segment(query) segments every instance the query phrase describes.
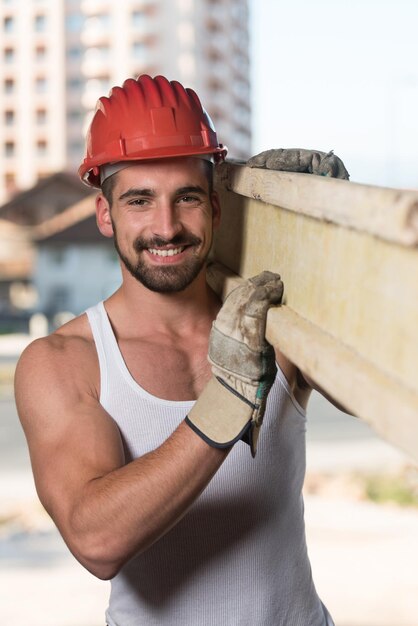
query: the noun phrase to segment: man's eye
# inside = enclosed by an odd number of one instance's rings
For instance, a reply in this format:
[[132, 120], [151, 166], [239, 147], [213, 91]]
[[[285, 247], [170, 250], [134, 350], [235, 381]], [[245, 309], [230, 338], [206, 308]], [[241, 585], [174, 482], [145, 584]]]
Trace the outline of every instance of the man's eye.
[[199, 198], [198, 198], [194, 196], [190, 196], [186, 195], [188, 196], [182, 196], [179, 200], [180, 202], [189, 203], [195, 203], [199, 202]]
[[131, 206], [145, 206], [148, 202], [148, 200], [143, 198], [137, 198], [129, 201], [128, 204]]

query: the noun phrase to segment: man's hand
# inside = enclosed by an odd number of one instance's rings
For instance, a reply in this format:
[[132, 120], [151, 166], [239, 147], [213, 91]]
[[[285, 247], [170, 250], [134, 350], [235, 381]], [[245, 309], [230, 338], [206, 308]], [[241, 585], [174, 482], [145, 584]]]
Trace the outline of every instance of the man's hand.
[[283, 291], [283, 285], [279, 275], [266, 271], [247, 281], [228, 296], [214, 323], [211, 332], [208, 357], [212, 367], [213, 377], [206, 386], [186, 420], [189, 426], [208, 443], [217, 448], [229, 447], [241, 439], [250, 445], [254, 457], [259, 432], [263, 419], [267, 397], [276, 375], [275, 355], [272, 347], [265, 339], [267, 313], [269, 308], [280, 303]]
[[299, 149], [271, 149], [260, 153], [252, 157], [247, 161], [246, 165], [250, 167], [255, 167], [283, 171], [309, 173], [343, 179], [349, 180], [349, 174], [340, 158], [331, 151], [327, 153], [315, 150]]

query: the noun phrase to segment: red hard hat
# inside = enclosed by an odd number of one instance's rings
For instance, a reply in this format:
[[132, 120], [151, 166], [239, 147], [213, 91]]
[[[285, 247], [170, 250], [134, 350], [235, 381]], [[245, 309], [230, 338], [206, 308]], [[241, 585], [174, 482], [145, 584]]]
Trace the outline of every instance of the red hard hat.
[[94, 187], [100, 187], [100, 166], [114, 162], [186, 156], [213, 155], [215, 161], [223, 160], [227, 152], [226, 148], [218, 143], [216, 132], [209, 116], [202, 106], [196, 93], [191, 89], [186, 89], [176, 81], [169, 82], [163, 75], [152, 78], [146, 74], [134, 79], [129, 79], [124, 82], [122, 87], [114, 87], [110, 92], [109, 97], [101, 97], [97, 103], [95, 113], [87, 134], [86, 147], [86, 155], [78, 171], [83, 181]]

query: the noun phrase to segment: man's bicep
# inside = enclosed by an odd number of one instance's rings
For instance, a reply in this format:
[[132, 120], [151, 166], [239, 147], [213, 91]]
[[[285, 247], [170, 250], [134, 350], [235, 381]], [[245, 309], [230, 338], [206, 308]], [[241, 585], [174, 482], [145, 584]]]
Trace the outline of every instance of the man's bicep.
[[17, 367], [15, 385], [17, 410], [27, 439], [37, 491], [42, 503], [58, 524], [71, 514], [71, 508], [87, 483], [114, 470], [124, 464], [123, 447], [118, 427], [100, 404], [88, 391], [88, 386], [77, 380], [78, 376], [74, 369], [71, 376], [67, 364], [60, 362], [60, 356], [52, 352], [46, 362], [44, 346], [36, 347], [23, 355]]

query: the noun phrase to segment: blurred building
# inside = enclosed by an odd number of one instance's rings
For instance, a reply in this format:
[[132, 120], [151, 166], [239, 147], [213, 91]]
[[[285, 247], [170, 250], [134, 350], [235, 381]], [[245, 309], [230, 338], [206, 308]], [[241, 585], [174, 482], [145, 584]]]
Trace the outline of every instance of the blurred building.
[[[95, 193], [81, 182], [74, 173], [59, 172], [43, 178], [29, 189], [17, 193], [6, 203], [0, 207], [0, 333], [17, 329], [25, 331], [31, 314], [38, 310], [52, 317], [55, 313], [65, 310], [77, 313], [82, 312], [84, 301], [89, 305], [88, 293], [100, 296], [110, 293], [109, 289], [120, 281], [118, 264], [112, 241], [101, 236], [95, 224]], [[77, 281], [81, 287], [77, 295], [74, 285]]]
[[42, 311], [50, 320], [63, 311], [78, 315], [94, 303], [110, 296], [121, 284], [121, 273], [118, 258], [113, 245], [113, 240], [103, 237], [96, 226], [95, 194], [86, 197], [50, 219], [43, 222], [33, 229], [33, 242], [36, 249], [32, 277], [34, 291], [37, 295], [36, 310]]
[[250, 125], [249, 41], [248, 0], [65, 0], [1, 0], [0, 12], [0, 202], [4, 202], [14, 191], [31, 187], [38, 179], [60, 170], [76, 170], [82, 157], [85, 130], [96, 100], [129, 76], [136, 76], [141, 73], [163, 74], [196, 89], [216, 125], [220, 141], [228, 145], [230, 157], [249, 157], [251, 136]]

